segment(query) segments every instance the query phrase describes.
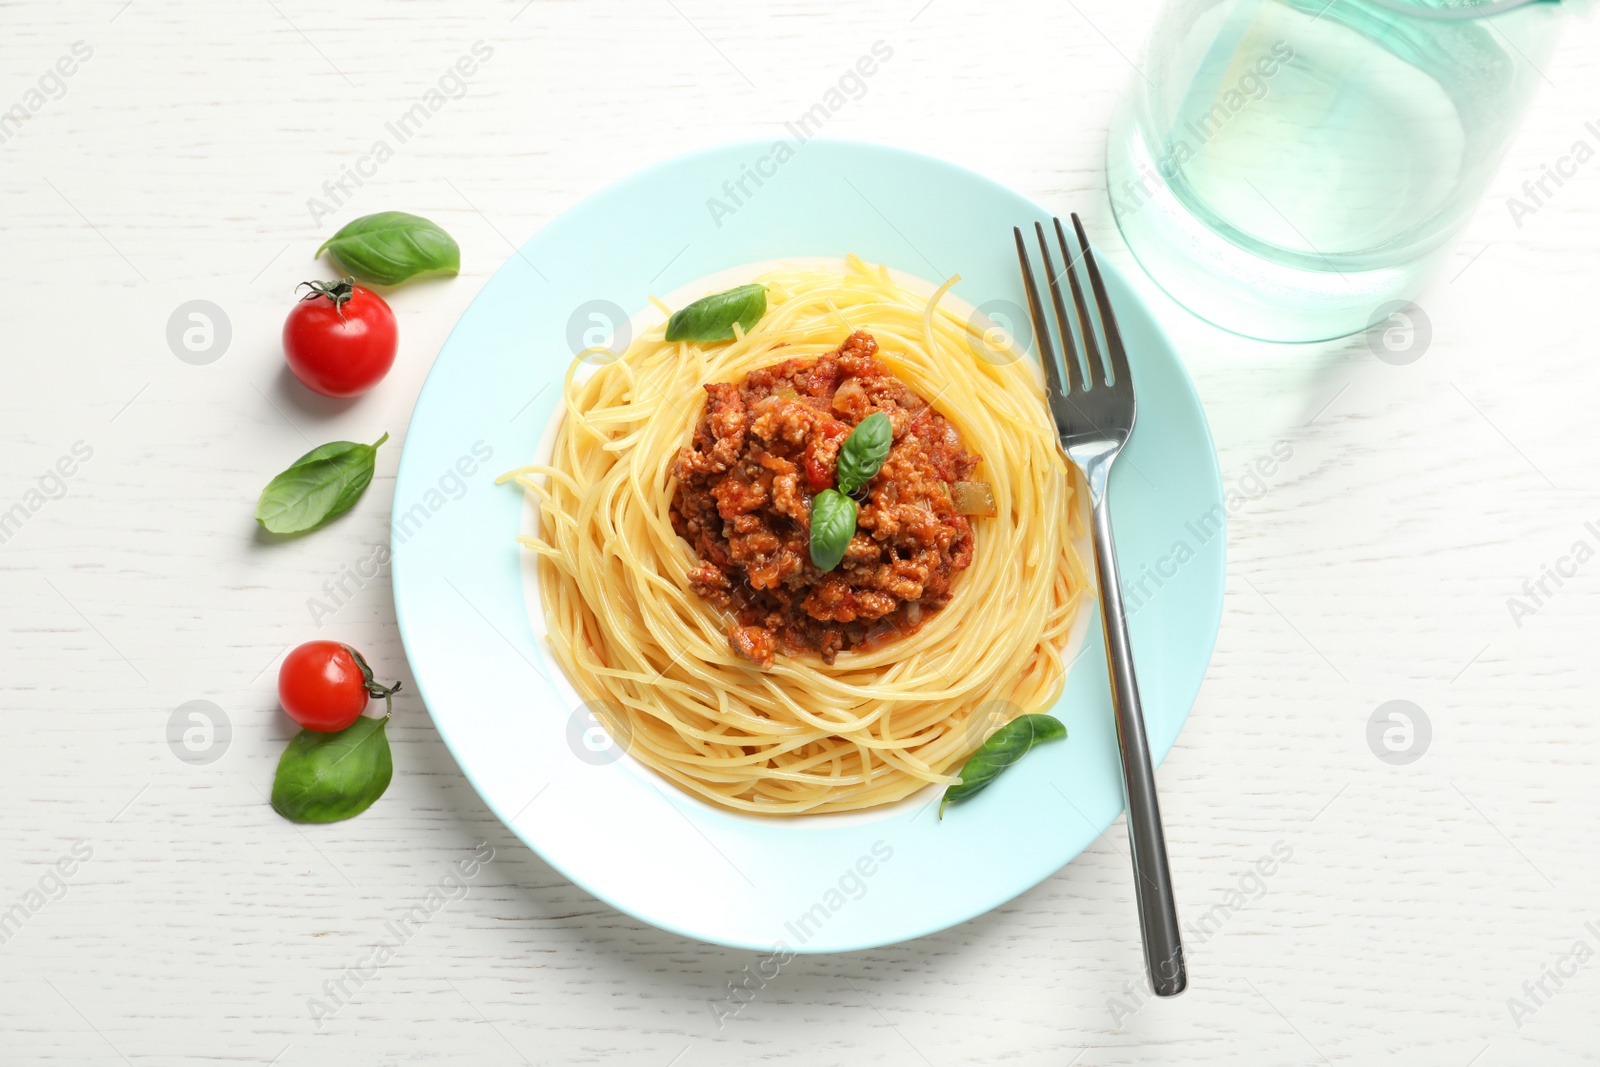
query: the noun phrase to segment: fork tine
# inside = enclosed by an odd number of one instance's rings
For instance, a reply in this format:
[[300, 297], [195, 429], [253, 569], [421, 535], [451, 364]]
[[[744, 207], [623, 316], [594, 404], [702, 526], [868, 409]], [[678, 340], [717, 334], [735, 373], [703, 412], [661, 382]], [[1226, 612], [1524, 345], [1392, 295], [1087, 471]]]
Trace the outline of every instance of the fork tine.
[[1049, 389], [1057, 395], [1066, 395], [1056, 360], [1055, 350], [1050, 336], [1048, 320], [1044, 312], [1030, 260], [1020, 228], [1013, 227], [1017, 250], [1035, 336], [1037, 340], [1041, 362], [1045, 373]]
[[1101, 316], [1102, 328], [1106, 341], [1116, 385], [1131, 384], [1131, 374], [1116, 318], [1095, 259], [1092, 252], [1081, 221], [1075, 212], [1071, 216], [1088, 270]]
[[1094, 319], [1090, 311], [1074, 262], [1075, 256], [1067, 243], [1059, 217], [1054, 217], [1053, 221], [1062, 253], [1066, 261], [1066, 268], [1079, 318], [1086, 353], [1085, 370], [1090, 387], [1107, 381], [1106, 367], [1094, 329]]
[[1059, 283], [1059, 276], [1055, 269], [1042, 225], [1036, 221], [1035, 228], [1044, 266], [1053, 306], [1062, 341], [1062, 360], [1068, 385], [1066, 392], [1084, 389], [1084, 384], [1073, 334], [1072, 321], [1068, 315]]

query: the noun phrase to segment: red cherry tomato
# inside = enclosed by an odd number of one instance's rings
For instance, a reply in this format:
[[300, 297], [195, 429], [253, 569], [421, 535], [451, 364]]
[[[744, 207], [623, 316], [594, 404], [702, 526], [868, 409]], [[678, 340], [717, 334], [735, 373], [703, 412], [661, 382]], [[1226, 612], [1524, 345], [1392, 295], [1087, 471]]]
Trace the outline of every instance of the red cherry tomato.
[[289, 368], [304, 385], [322, 395], [342, 398], [360, 395], [375, 386], [389, 371], [397, 352], [397, 329], [393, 312], [381, 297], [347, 279], [333, 283], [314, 282], [302, 283], [311, 290], [291, 311], [284, 325], [283, 344]]
[[319, 640], [305, 643], [290, 651], [280, 668], [278, 684], [280, 703], [291, 719], [304, 728], [320, 732], [336, 732], [346, 729], [360, 716], [372, 696], [382, 696], [392, 708], [392, 694], [400, 689], [400, 682], [387, 688], [374, 682], [371, 670], [358, 652], [348, 646], [336, 642]]

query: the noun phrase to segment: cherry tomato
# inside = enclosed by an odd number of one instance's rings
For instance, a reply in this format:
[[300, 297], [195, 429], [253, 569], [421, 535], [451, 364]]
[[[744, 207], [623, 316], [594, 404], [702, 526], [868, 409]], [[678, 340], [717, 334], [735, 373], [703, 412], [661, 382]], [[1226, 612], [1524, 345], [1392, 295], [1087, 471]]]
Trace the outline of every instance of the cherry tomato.
[[284, 324], [283, 345], [288, 365], [297, 378], [310, 389], [325, 396], [344, 398], [360, 395], [378, 383], [392, 367], [397, 349], [397, 325], [391, 308], [381, 297], [347, 278], [333, 283], [313, 282], [301, 283], [311, 291], [295, 305]]
[[319, 640], [305, 643], [290, 651], [280, 669], [278, 683], [280, 703], [291, 719], [304, 728], [320, 732], [336, 732], [346, 729], [362, 714], [372, 696], [381, 696], [392, 709], [392, 694], [400, 689], [400, 682], [386, 688], [375, 682], [370, 668], [360, 654], [348, 646], [332, 641]]

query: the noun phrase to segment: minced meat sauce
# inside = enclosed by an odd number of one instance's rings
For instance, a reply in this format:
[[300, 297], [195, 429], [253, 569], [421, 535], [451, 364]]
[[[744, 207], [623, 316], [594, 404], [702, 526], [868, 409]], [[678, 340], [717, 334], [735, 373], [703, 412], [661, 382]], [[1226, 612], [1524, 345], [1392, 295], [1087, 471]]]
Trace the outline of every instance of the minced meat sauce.
[[[708, 383], [705, 409], [674, 468], [678, 483], [670, 519], [701, 560], [688, 576], [697, 595], [736, 615], [729, 642], [735, 652], [765, 669], [777, 651], [814, 652], [831, 664], [838, 652], [910, 633], [949, 599], [951, 582], [973, 559], [973, 533], [968, 517], [957, 512], [950, 487], [970, 475], [981, 460], [965, 450], [955, 429], [875, 358], [878, 347], [872, 335], [857, 330], [837, 350], [818, 357], [796, 358], [750, 372], [742, 383]], [[839, 566], [826, 574], [813, 565], [809, 551], [811, 497], [835, 485], [835, 465], [840, 446], [856, 424], [876, 410], [885, 413], [893, 424], [893, 445], [879, 472], [858, 494], [858, 526]]]

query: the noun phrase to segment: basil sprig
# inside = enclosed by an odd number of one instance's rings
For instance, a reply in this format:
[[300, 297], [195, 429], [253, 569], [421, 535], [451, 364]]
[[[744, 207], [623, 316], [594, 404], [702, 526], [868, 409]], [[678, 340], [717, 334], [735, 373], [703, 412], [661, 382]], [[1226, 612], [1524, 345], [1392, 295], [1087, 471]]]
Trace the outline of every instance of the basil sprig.
[[732, 325], [736, 322], [746, 334], [764, 314], [767, 306], [766, 288], [759, 284], [747, 284], [696, 300], [673, 314], [669, 320], [665, 334], [665, 341], [714, 342], [732, 340], [735, 336]]
[[395, 285], [415, 277], [459, 274], [460, 250], [455, 240], [439, 226], [426, 218], [403, 212], [389, 211], [360, 217], [345, 225], [318, 249], [317, 256], [327, 250], [343, 269], [361, 281], [385, 285]]
[[878, 472], [889, 453], [893, 442], [893, 426], [889, 417], [881, 411], [869, 414], [853, 429], [842, 445], [837, 458], [836, 477], [838, 490], [845, 494], [853, 494], [868, 483]]
[[841, 445], [836, 462], [837, 489], [826, 489], [813, 496], [811, 514], [810, 555], [814, 564], [823, 572], [829, 572], [839, 565], [856, 530], [858, 507], [850, 495], [864, 487], [879, 471], [891, 448], [893, 440], [892, 422], [884, 412], [873, 412], [860, 421]]
[[841, 561], [856, 528], [857, 505], [850, 497], [834, 489], [825, 489], [812, 498], [811, 511], [809, 552], [813, 563], [823, 572], [833, 571]]
[[278, 763], [271, 799], [272, 806], [283, 818], [300, 823], [328, 823], [350, 818], [366, 810], [385, 792], [393, 776], [392, 756], [385, 729], [389, 717], [379, 719], [362, 716], [346, 729], [333, 734], [302, 729], [292, 740]]
[[986, 788], [1002, 772], [1015, 763], [1036, 744], [1067, 736], [1066, 727], [1058, 720], [1045, 714], [1024, 714], [1011, 721], [991, 736], [968, 760], [959, 772], [960, 782], [948, 787], [940, 803], [939, 814], [941, 819], [947, 804], [971, 797]]
[[376, 450], [389, 438], [387, 432], [373, 445], [344, 441], [331, 442], [314, 448], [269, 482], [258, 500], [255, 517], [269, 532], [280, 534], [296, 534], [314, 529], [352, 507], [366, 489], [374, 474]]

